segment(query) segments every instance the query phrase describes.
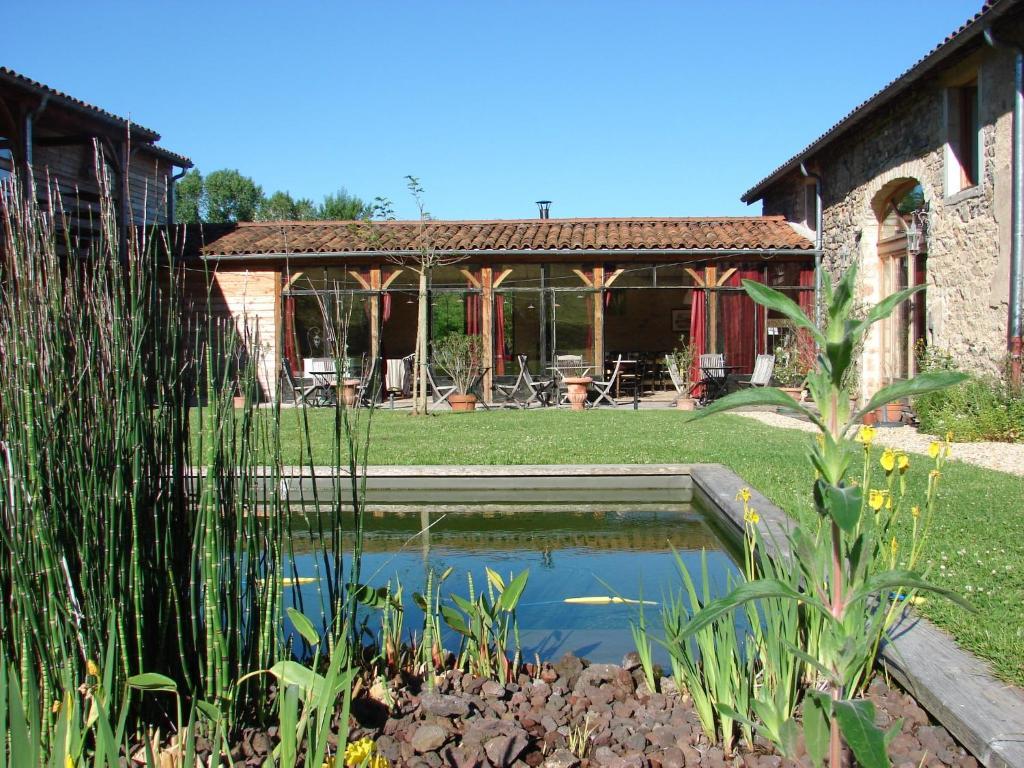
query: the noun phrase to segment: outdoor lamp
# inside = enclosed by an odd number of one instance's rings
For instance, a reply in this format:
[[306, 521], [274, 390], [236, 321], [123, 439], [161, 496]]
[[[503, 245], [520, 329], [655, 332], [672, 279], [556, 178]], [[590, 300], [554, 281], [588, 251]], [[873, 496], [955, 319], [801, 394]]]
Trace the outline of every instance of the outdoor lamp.
[[907, 225], [906, 232], [906, 246], [908, 254], [916, 256], [923, 250], [923, 246], [926, 220], [924, 210], [919, 210], [911, 213], [910, 220]]

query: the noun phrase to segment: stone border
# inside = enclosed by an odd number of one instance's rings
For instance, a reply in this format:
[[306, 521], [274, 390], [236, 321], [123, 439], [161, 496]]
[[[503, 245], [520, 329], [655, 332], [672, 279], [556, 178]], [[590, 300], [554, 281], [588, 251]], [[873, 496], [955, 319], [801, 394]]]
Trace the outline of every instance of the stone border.
[[[895, 627], [882, 650], [882, 665], [987, 768], [1024, 768], [1024, 695], [1017, 687], [994, 680], [981, 660], [959, 648], [952, 639], [930, 622], [907, 611]], [[452, 487], [451, 482], [438, 483], [441, 478], [458, 479], [456, 484], [480, 489], [484, 479], [514, 491], [594, 488], [594, 484], [613, 488], [609, 481], [629, 479], [629, 490], [690, 488], [715, 511], [729, 534], [738, 537], [743, 531], [743, 505], [735, 496], [743, 486], [751, 489], [751, 504], [759, 513], [767, 545], [783, 553], [788, 551], [785, 534], [793, 524], [787, 514], [725, 466], [713, 464], [678, 464], [620, 465], [499, 465], [368, 467], [367, 480], [398, 480], [405, 489], [415, 488], [414, 479], [431, 479], [426, 488]], [[281, 479], [299, 486], [313, 476], [330, 482], [334, 470], [326, 467], [309, 468], [287, 467]]]

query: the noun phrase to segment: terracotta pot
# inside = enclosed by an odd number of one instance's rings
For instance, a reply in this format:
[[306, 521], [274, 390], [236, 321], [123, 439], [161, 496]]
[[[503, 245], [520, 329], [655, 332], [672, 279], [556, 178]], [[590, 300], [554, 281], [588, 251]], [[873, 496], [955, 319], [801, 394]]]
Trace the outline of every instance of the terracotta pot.
[[245, 407], [246, 397], [244, 396], [237, 395], [233, 397], [233, 405], [234, 409], [241, 409]]
[[571, 405], [571, 409], [575, 411], [581, 411], [585, 409], [588, 385], [592, 382], [592, 377], [565, 377], [564, 380], [568, 390], [568, 399]]
[[348, 408], [354, 408], [358, 401], [357, 389], [360, 379], [345, 379], [340, 394]]
[[878, 419], [878, 410], [867, 411], [863, 416], [862, 420], [865, 426], [873, 426], [877, 423]]
[[471, 394], [462, 395], [456, 394], [452, 394], [448, 400], [453, 411], [460, 412], [467, 412], [475, 410], [477, 399], [475, 395]]
[[781, 391], [789, 395], [797, 402], [801, 402], [803, 399], [803, 387], [778, 387]]
[[684, 411], [691, 411], [695, 410], [696, 404], [696, 399], [691, 397], [679, 397], [676, 402], [676, 409]]

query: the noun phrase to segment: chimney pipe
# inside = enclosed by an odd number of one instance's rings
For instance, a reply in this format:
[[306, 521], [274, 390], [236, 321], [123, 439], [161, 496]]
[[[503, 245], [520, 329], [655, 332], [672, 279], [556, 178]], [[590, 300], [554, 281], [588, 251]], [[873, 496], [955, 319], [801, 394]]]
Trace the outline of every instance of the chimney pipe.
[[539, 200], [535, 202], [539, 208], [539, 215], [540, 219], [550, 219], [550, 210], [551, 200]]

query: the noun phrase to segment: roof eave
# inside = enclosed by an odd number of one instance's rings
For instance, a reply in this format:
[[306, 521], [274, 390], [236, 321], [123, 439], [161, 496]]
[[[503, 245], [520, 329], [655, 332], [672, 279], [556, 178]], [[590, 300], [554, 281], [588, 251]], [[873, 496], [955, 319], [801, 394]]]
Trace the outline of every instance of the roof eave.
[[[435, 251], [438, 255], [471, 258], [475, 256], [620, 256], [655, 255], [704, 256], [713, 257], [754, 255], [766, 257], [792, 255], [815, 255], [815, 248], [773, 247], [738, 247], [734, 248], [579, 249], [483, 249], [469, 250], [459, 249]], [[201, 253], [201, 258], [210, 261], [242, 261], [299, 260], [327, 258], [414, 258], [421, 254], [419, 250], [388, 251], [384, 250], [364, 250], [360, 251], [308, 251], [287, 253], [283, 252], [251, 253]]]
[[800, 152], [784, 163], [741, 196], [740, 201], [749, 205], [760, 199], [768, 188], [795, 170], [813, 155], [841, 137], [867, 118], [878, 108], [892, 100], [908, 87], [930, 73], [932, 69], [974, 41], [986, 27], [1005, 14], [1015, 5], [1015, 0], [1006, 0], [994, 4], [981, 12], [950, 40], [939, 46], [883, 89], [864, 102]]

